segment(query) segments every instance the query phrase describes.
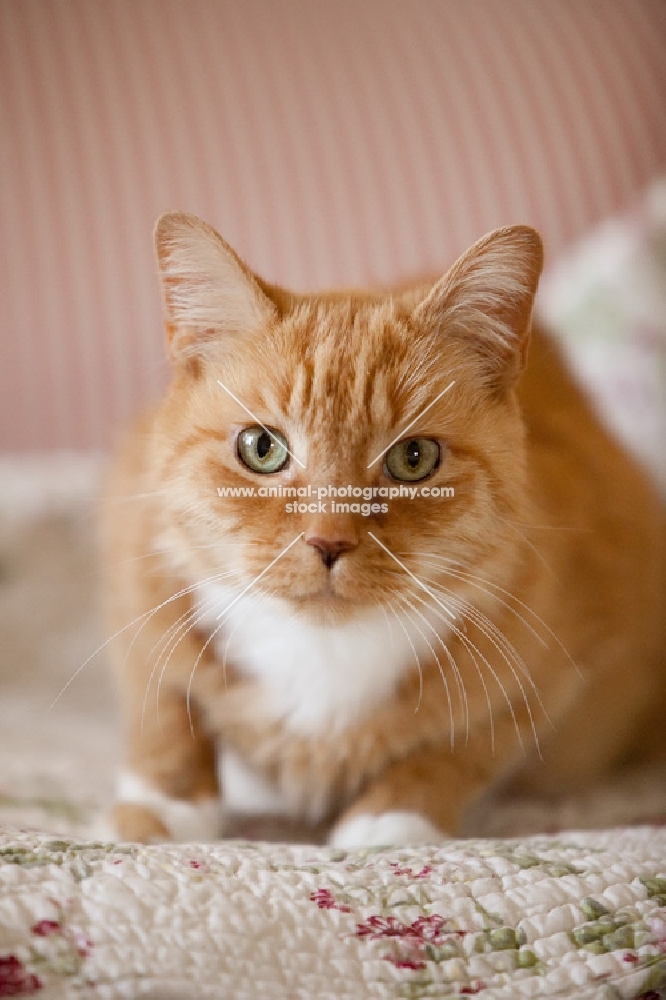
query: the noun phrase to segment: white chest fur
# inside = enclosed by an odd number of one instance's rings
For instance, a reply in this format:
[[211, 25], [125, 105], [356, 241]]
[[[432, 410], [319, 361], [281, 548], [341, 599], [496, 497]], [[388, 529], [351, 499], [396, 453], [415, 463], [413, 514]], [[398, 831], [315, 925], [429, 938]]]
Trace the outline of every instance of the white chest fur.
[[202, 607], [208, 609], [204, 620], [212, 630], [223, 623], [216, 640], [217, 655], [238, 670], [263, 682], [275, 707], [275, 715], [296, 731], [307, 733], [344, 729], [390, 695], [398, 682], [428, 650], [427, 627], [421, 622], [418, 627], [407, 617], [397, 621], [390, 612], [379, 609], [360, 614], [348, 622], [339, 624], [316, 624], [296, 614], [281, 600], [251, 593], [239, 598], [232, 590], [216, 585], [206, 585], [197, 593]]
[[[381, 701], [390, 696], [400, 679], [430, 653], [437, 641], [425, 623], [381, 609], [363, 613], [340, 625], [316, 624], [295, 613], [284, 601], [249, 592], [241, 597], [233, 589], [211, 584], [200, 587], [196, 598], [204, 616], [200, 621], [213, 631], [219, 629], [215, 638], [216, 656], [236, 670], [261, 681], [276, 716], [291, 730], [306, 734], [340, 732], [372, 710]], [[242, 759], [228, 749], [223, 752], [220, 763], [226, 808], [231, 812], [293, 814], [297, 807], [247, 767]], [[316, 809], [310, 818], [320, 818]], [[442, 627], [435, 615], [432, 622]]]

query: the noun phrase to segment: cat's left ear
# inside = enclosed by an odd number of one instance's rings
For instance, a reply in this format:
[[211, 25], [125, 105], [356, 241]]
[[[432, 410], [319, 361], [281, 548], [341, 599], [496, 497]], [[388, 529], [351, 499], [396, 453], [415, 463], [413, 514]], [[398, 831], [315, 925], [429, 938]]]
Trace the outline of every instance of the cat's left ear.
[[454, 265], [414, 310], [414, 319], [420, 325], [429, 327], [443, 336], [463, 340], [473, 351], [486, 379], [495, 390], [510, 389], [525, 363], [529, 344], [533, 303], [543, 265], [543, 251], [541, 238], [535, 230], [526, 226], [515, 226], [493, 231], [474, 244]]
[[277, 311], [275, 304], [265, 294], [254, 275], [216, 231], [195, 216], [179, 212], [166, 212], [158, 221], [155, 230], [155, 248], [162, 285], [166, 327], [172, 357], [177, 360], [206, 354], [212, 346], [221, 345], [231, 337], [257, 332], [275, 318]]

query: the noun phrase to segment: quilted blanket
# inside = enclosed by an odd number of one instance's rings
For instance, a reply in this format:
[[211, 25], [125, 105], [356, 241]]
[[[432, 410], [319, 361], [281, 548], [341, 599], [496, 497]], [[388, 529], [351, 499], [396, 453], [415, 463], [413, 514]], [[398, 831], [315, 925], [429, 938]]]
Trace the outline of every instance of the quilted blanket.
[[344, 852], [321, 848], [232, 842], [213, 845], [145, 847], [55, 839], [33, 832], [4, 832], [0, 842], [0, 996], [35, 996], [43, 1000], [74, 998], [151, 998], [155, 1000], [350, 1000], [479, 996], [487, 1000], [558, 997], [568, 1000], [657, 999], [666, 995], [666, 829], [638, 828], [600, 834], [583, 833], [503, 841], [453, 841], [436, 848]]

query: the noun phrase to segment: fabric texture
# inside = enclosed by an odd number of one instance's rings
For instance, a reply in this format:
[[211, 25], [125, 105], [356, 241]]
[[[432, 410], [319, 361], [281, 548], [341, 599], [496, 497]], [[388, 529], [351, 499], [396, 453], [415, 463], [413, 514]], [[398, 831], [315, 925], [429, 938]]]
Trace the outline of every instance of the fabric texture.
[[453, 841], [437, 848], [353, 851], [229, 842], [211, 846], [143, 847], [57, 840], [29, 832], [4, 832], [0, 839], [0, 996], [34, 996], [42, 1000], [149, 998], [156, 1000], [353, 1000], [478, 996], [487, 1000], [558, 997], [564, 1000], [657, 1000], [666, 991], [666, 829], [640, 829], [513, 841]]

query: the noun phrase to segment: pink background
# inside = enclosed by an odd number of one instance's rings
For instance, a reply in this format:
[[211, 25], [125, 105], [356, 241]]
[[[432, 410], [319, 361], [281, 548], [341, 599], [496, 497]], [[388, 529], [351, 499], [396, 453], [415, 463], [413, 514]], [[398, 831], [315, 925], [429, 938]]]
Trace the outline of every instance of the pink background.
[[180, 208], [206, 217], [266, 278], [300, 287], [389, 280], [420, 271], [443, 270], [461, 250], [491, 227], [520, 221], [532, 223], [544, 233], [551, 261], [602, 217], [627, 205], [666, 165], [666, 3], [654, 0], [206, 0], [5, 0], [0, 5], [0, 444], [3, 450], [104, 447], [124, 422], [157, 392], [167, 377], [151, 236], [156, 216], [166, 208]]

